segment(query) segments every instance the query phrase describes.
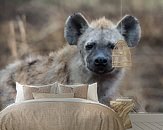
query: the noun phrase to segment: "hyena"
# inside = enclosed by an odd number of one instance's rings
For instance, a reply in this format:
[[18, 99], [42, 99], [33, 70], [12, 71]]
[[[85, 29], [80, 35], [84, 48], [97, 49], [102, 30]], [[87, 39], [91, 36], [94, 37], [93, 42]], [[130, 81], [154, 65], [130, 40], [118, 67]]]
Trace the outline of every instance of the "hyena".
[[1, 108], [3, 108], [7, 105], [14, 102], [15, 97], [16, 93], [15, 86], [15, 81], [25, 84], [39, 85], [40, 84], [48, 84], [57, 81], [64, 84], [86, 83], [90, 84], [96, 82], [97, 82], [98, 86], [98, 94], [99, 102], [106, 104], [114, 97], [118, 88], [117, 83], [123, 76], [124, 69], [112, 67], [112, 50], [117, 42], [117, 41], [121, 40], [125, 40], [129, 47], [135, 47], [138, 43], [140, 39], [140, 35], [141, 31], [140, 26], [138, 21], [135, 17], [127, 15], [122, 18], [116, 25], [109, 20], [104, 17], [93, 21], [90, 24], [81, 13], [75, 13], [67, 18], [65, 25], [64, 34], [65, 38], [69, 44], [64, 47], [58, 51], [51, 53], [47, 56], [30, 57], [25, 60], [16, 61], [15, 63], [8, 66], [0, 72], [0, 100]]

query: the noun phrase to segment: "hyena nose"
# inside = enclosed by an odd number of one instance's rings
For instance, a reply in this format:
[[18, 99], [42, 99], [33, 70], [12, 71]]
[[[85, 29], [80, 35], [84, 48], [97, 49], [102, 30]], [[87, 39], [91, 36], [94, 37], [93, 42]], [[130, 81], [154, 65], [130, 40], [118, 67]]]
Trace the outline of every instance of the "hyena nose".
[[99, 57], [95, 59], [94, 64], [97, 66], [102, 65], [106, 66], [104, 65], [107, 65], [108, 61], [108, 59], [104, 57]]

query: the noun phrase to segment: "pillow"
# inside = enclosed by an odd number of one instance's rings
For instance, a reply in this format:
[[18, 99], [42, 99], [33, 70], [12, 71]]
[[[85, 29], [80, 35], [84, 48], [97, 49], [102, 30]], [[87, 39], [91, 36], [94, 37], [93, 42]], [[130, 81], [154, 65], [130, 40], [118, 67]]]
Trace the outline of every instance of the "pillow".
[[59, 84], [58, 82], [58, 93], [74, 93], [74, 98], [82, 98], [87, 99], [98, 102], [97, 87], [97, 83], [94, 83], [89, 85], [85, 84], [71, 85], [67, 85]]
[[88, 85], [87, 84], [73, 85], [67, 85], [59, 84], [58, 82], [58, 92], [59, 94], [64, 93], [74, 93], [74, 98], [80, 98], [87, 99], [87, 97]]
[[97, 87], [97, 83], [92, 83], [94, 84], [91, 84], [88, 86], [87, 99], [94, 101], [99, 102], [98, 100]]
[[57, 93], [57, 82], [53, 83], [53, 84], [38, 86], [27, 85], [23, 85], [17, 82], [16, 83], [16, 89], [17, 93], [15, 102], [20, 102], [25, 100], [34, 99], [33, 95], [32, 94], [33, 92], [44, 93]]
[[58, 94], [44, 93], [33, 93], [34, 100], [35, 99], [48, 98], [74, 98], [74, 93], [66, 93]]

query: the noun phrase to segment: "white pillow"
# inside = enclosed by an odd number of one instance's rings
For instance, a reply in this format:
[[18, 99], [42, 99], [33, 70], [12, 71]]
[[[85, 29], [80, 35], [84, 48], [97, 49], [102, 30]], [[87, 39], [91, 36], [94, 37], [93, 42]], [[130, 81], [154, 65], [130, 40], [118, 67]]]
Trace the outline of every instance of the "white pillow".
[[17, 92], [16, 96], [15, 103], [20, 102], [25, 100], [24, 97], [23, 89], [23, 85], [22, 85], [17, 82], [16, 83], [16, 92]]
[[97, 83], [92, 83], [94, 84], [91, 84], [88, 86], [87, 99], [94, 101], [99, 102], [98, 100], [97, 87]]

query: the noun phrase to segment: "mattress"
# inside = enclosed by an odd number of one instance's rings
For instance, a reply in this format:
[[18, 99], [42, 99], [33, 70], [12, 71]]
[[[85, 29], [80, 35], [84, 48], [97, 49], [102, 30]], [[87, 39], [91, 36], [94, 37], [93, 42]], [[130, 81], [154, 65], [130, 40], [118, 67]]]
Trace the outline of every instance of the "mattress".
[[16, 103], [9, 106], [0, 112], [0, 130], [124, 130], [124, 126], [119, 116], [110, 108], [106, 106], [99, 103], [83, 99], [69, 98], [65, 99], [61, 98], [56, 99], [54, 98], [52, 99], [41, 99], [25, 101], [21, 103]]
[[132, 129], [128, 129], [131, 130], [163, 130], [163, 114], [159, 113], [139, 113], [135, 114], [131, 114], [129, 115], [132, 123]]

